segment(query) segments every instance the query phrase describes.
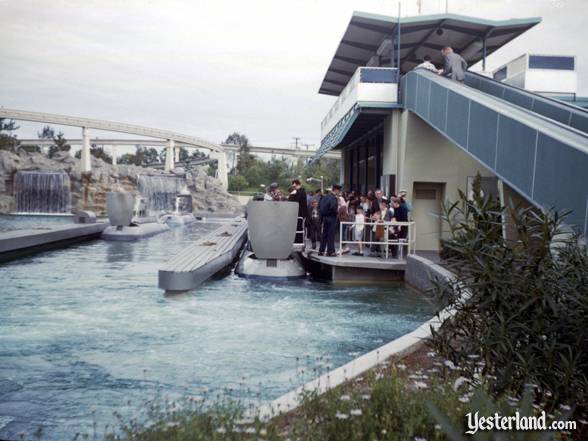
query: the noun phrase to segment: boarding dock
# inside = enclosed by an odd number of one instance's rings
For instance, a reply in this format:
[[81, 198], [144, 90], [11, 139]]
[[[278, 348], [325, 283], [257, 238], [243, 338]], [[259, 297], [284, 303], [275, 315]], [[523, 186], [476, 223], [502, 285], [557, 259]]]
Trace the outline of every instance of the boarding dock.
[[230, 265], [237, 257], [247, 238], [247, 221], [243, 218], [235, 218], [232, 222], [224, 224], [209, 234], [203, 237], [196, 243], [186, 248], [176, 255], [159, 270], [159, 287], [168, 293], [185, 292], [193, 289], [212, 276]]
[[106, 222], [96, 222], [98, 223], [80, 224], [76, 224], [40, 229], [27, 229], [4, 232], [0, 233], [0, 262], [6, 261], [14, 259], [38, 252], [61, 247], [68, 244], [90, 240], [99, 238], [104, 229], [110, 225]]
[[335, 283], [352, 283], [356, 282], [367, 283], [378, 283], [392, 281], [402, 281], [406, 265], [406, 259], [385, 259], [367, 256], [355, 256], [348, 254], [338, 255], [334, 257], [323, 256], [319, 256], [316, 251], [304, 251], [302, 253], [307, 269], [313, 276], [331, 281]]

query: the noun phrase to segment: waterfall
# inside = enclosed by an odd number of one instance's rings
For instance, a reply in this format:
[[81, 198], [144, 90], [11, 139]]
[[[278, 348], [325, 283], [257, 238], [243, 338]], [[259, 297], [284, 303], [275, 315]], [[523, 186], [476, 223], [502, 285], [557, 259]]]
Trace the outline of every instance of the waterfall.
[[153, 214], [162, 211], [172, 211], [175, 209], [176, 195], [187, 190], [185, 179], [181, 177], [171, 176], [154, 176], [140, 175], [138, 181], [138, 189], [140, 194], [147, 199], [146, 205], [149, 214]]
[[16, 211], [27, 213], [69, 213], [71, 210], [70, 183], [69, 177], [66, 173], [56, 172], [18, 171], [16, 174], [14, 183], [16, 203]]

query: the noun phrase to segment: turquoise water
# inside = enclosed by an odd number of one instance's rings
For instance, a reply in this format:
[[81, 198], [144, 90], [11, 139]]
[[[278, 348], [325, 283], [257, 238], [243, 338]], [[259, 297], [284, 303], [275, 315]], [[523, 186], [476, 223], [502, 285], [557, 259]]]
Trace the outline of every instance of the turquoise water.
[[101, 434], [105, 425], [114, 423], [113, 410], [132, 416], [143, 408], [142, 404], [159, 393], [172, 397], [201, 394], [203, 387], [213, 392], [229, 387], [240, 389], [251, 388], [250, 399], [260, 390], [264, 400], [275, 398], [302, 382], [296, 366], [323, 355], [334, 368], [413, 329], [431, 316], [433, 308], [421, 296], [400, 285], [389, 287], [338, 287], [309, 280], [274, 283], [241, 279], [232, 275], [209, 282], [193, 292], [177, 297], [165, 297], [157, 287], [157, 268], [171, 255], [216, 226], [198, 224], [134, 243], [91, 242], [0, 265], [0, 439], [19, 439], [19, 433], [25, 431], [31, 434], [41, 425], [51, 439], [70, 439], [78, 432], [91, 434], [94, 421]]

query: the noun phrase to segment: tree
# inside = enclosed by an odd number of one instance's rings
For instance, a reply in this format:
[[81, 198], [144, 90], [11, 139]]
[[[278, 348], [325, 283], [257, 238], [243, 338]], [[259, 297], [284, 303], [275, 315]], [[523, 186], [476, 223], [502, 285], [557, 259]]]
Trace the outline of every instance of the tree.
[[12, 133], [21, 127], [17, 126], [14, 120], [9, 120], [7, 123], [5, 118], [0, 118], [0, 150], [7, 150], [14, 151], [18, 143], [15, 133], [14, 136]]
[[144, 151], [144, 157], [145, 163], [149, 164], [158, 162], [159, 160], [159, 155], [158, 150], [152, 147], [150, 148], [145, 148]]
[[56, 136], [54, 129], [47, 125], [43, 127], [42, 132], [38, 132], [37, 134], [40, 139], [47, 139], [51, 140], [55, 143], [49, 147], [47, 154], [49, 158], [54, 157], [57, 152], [62, 151], [69, 151], [71, 148], [64, 136], [63, 132], [59, 132]]
[[245, 173], [255, 159], [250, 153], [249, 145], [249, 141], [246, 135], [235, 132], [228, 136], [224, 143], [230, 145], [234, 145], [239, 146], [239, 156], [237, 166], [237, 172], [241, 174]]
[[127, 165], [131, 165], [135, 163], [135, 155], [130, 153], [125, 153], [119, 157], [117, 163]]
[[90, 148], [90, 153], [91, 155], [108, 163], [112, 163], [112, 158], [105, 150], [103, 145], [100, 145], [92, 144]]
[[[307, 179], [311, 177], [319, 179], [323, 175], [324, 188], [328, 188], [335, 183], [340, 183], [340, 161], [336, 159], [320, 159], [319, 161], [308, 163], [304, 165], [301, 172], [297, 171], [296, 176], [300, 175], [302, 181], [306, 182]], [[318, 188], [321, 184], [315, 183], [310, 184], [314, 187]]]
[[55, 143], [56, 148], [57, 146], [57, 151], [63, 152], [69, 152], [71, 148], [71, 147], [67, 142], [67, 141], [62, 132], [59, 132], [56, 137], [52, 138]]
[[180, 147], [179, 154], [179, 158], [180, 162], [185, 162], [189, 160], [190, 158], [189, 150], [184, 147]]
[[230, 175], [229, 178], [229, 191], [241, 191], [245, 189], [249, 186], [249, 184], [244, 176], [240, 175]]

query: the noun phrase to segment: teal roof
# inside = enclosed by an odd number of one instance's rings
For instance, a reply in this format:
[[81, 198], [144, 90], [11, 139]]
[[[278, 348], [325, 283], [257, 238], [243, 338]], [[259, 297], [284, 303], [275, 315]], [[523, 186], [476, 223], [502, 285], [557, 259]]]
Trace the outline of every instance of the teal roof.
[[443, 61], [439, 50], [445, 45], [451, 46], [466, 59], [469, 65], [476, 64], [482, 57], [482, 40], [486, 39], [487, 56], [532, 27], [541, 22], [541, 18], [535, 17], [531, 18], [500, 20], [492, 20], [447, 13], [412, 17], [393, 17], [363, 12], [354, 12], [330, 64], [320, 88], [319, 93], [339, 95], [359, 65], [364, 67], [372, 57], [379, 56], [380, 65], [387, 66], [391, 64], [391, 48], [378, 54], [379, 48], [386, 39], [395, 39], [400, 25], [400, 47], [401, 71], [406, 72], [421, 62], [423, 55], [432, 56], [433, 62], [440, 65]]

